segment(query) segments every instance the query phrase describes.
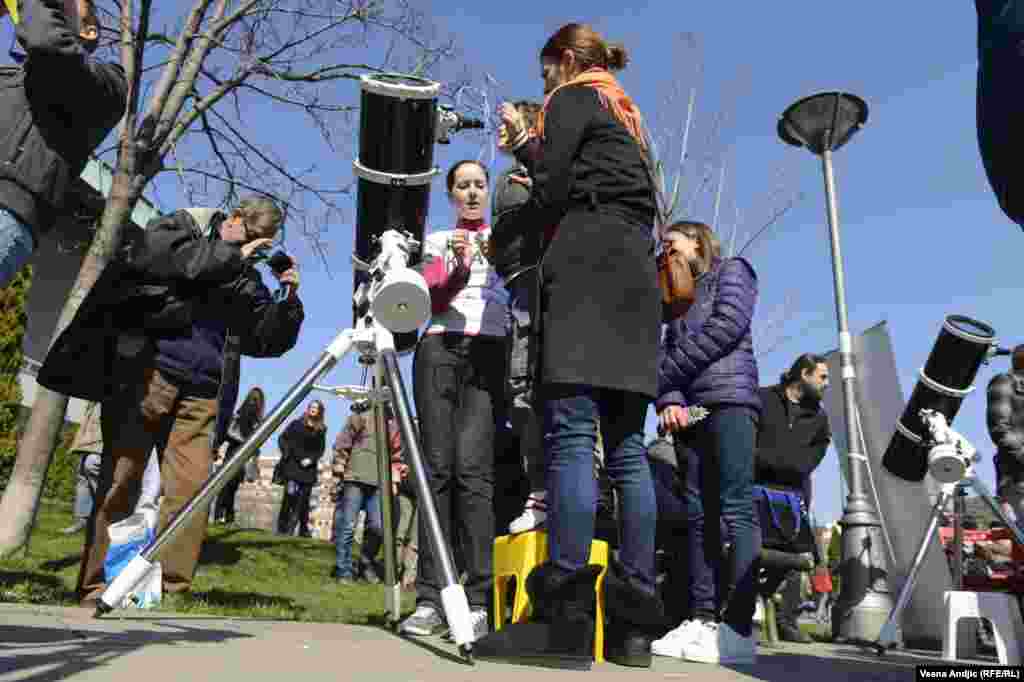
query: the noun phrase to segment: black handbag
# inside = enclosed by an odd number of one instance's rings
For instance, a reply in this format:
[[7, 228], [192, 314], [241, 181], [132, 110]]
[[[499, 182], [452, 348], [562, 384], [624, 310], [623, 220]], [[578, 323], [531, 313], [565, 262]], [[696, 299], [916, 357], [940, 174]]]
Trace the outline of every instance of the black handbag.
[[763, 547], [783, 552], [801, 554], [815, 551], [813, 532], [802, 494], [798, 491], [778, 489], [755, 485], [753, 491], [755, 509], [760, 521]]

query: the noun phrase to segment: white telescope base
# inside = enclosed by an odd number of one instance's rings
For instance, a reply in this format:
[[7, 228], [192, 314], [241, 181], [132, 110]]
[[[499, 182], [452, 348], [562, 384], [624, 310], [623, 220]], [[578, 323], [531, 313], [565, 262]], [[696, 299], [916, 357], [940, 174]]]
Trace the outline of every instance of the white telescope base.
[[470, 610], [466, 594], [461, 584], [454, 584], [442, 589], [440, 593], [443, 609], [446, 615], [450, 631], [454, 641], [461, 649], [464, 645], [474, 643], [475, 637], [471, 623]]
[[121, 571], [104, 592], [97, 604], [97, 609], [105, 613], [121, 606], [143, 581], [155, 565], [148, 561], [140, 554], [133, 558]]

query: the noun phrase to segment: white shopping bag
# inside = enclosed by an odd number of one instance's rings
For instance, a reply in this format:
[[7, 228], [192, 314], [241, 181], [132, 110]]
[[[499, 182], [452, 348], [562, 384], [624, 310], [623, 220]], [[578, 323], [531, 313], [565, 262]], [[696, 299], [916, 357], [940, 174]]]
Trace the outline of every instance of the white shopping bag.
[[[120, 522], [109, 525], [110, 544], [104, 564], [105, 579], [108, 583], [112, 582], [123, 569], [154, 538], [157, 519], [157, 510], [151, 506], [145, 505], [136, 513]], [[132, 593], [127, 594], [121, 608], [151, 608], [160, 603], [162, 594], [162, 569], [160, 563], [155, 563]]]

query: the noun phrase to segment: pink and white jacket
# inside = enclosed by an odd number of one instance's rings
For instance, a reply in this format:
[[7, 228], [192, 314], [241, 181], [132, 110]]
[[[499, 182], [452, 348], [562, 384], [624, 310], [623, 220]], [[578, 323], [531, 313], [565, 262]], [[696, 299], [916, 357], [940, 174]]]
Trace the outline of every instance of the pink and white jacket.
[[456, 228], [470, 231], [471, 263], [458, 262], [451, 244], [456, 229], [439, 231], [429, 234], [425, 239], [423, 251], [424, 268], [423, 273], [431, 293], [432, 317], [425, 334], [435, 334], [448, 332], [482, 336], [505, 337], [509, 296], [503, 281], [481, 253], [481, 244], [490, 236], [490, 227], [482, 221], [460, 221]]

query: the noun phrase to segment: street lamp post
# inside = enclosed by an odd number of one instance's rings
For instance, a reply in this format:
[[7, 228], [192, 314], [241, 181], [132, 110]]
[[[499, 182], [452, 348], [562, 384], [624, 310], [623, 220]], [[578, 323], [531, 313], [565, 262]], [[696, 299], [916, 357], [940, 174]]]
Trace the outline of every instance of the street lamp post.
[[892, 608], [892, 599], [888, 589], [882, 530], [876, 510], [866, 490], [868, 459], [862, 451], [858, 428], [852, 336], [849, 330], [832, 153], [847, 143], [866, 122], [868, 106], [861, 98], [841, 92], [825, 92], [804, 98], [791, 105], [782, 115], [778, 124], [778, 135], [787, 144], [806, 148], [822, 160], [834, 279], [834, 289], [839, 338], [840, 362], [849, 464], [849, 493], [841, 524], [843, 528], [840, 597], [833, 608], [832, 627], [834, 640], [857, 642], [875, 642]]

